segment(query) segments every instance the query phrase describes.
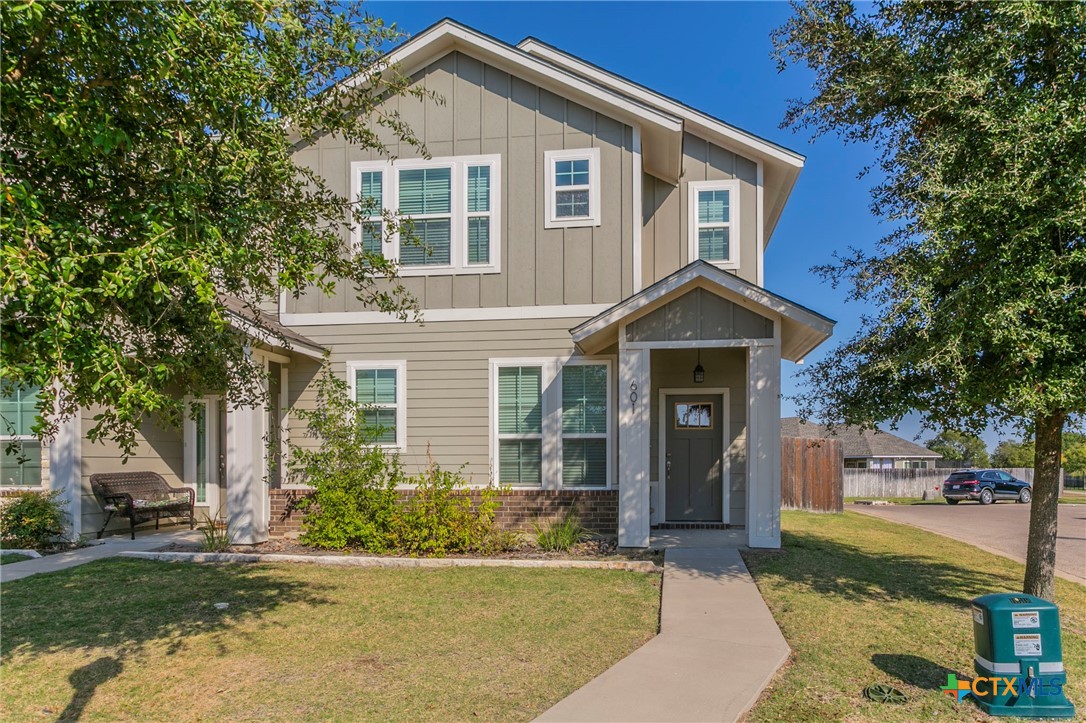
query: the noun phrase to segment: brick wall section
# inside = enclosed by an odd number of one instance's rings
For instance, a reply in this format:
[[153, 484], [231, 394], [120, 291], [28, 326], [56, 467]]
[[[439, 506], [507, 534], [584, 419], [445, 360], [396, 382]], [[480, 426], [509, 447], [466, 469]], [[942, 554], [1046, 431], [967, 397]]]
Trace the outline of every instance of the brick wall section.
[[[500, 495], [501, 504], [496, 513], [496, 522], [501, 528], [530, 531], [534, 523], [560, 519], [572, 508], [579, 514], [582, 525], [598, 534], [617, 535], [618, 495], [617, 490], [512, 490]], [[273, 538], [300, 532], [302, 513], [295, 508], [297, 501], [308, 494], [305, 490], [271, 489], [270, 494], [270, 505], [271, 511], [270, 534]], [[411, 495], [411, 491], [404, 491], [401, 495], [405, 498]], [[472, 497], [477, 499], [477, 493], [469, 493]]]

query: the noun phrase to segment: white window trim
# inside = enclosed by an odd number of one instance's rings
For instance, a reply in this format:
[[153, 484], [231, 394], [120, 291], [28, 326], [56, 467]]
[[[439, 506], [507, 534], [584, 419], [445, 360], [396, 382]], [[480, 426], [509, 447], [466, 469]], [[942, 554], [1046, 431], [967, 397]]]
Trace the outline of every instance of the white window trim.
[[[584, 148], [582, 149], [554, 150], [544, 152], [545, 221], [544, 225], [546, 229], [601, 226], [600, 148]], [[584, 217], [560, 218], [556, 216], [555, 199], [556, 193], [559, 189], [555, 184], [555, 162], [571, 160], [589, 160], [589, 215]], [[564, 186], [561, 190], [570, 190]]]
[[[499, 410], [498, 405], [498, 370], [503, 367], [517, 367], [536, 366], [542, 368], [542, 472], [540, 490], [575, 490], [594, 491], [615, 488], [616, 463], [612, 456], [614, 451], [615, 411], [613, 405], [614, 367], [612, 357], [549, 357], [495, 358], [489, 359], [489, 406], [490, 466], [494, 484], [500, 484], [499, 439], [514, 439], [521, 435], [498, 435]], [[562, 396], [561, 371], [564, 366], [576, 364], [607, 364], [607, 485], [602, 487], [582, 485], [566, 487], [562, 486]], [[518, 486], [517, 489], [538, 489], [533, 486]], [[524, 438], [537, 438], [534, 434]]]
[[217, 518], [222, 506], [219, 493], [218, 458], [221, 453], [218, 449], [219, 431], [219, 397], [215, 395], [199, 396], [186, 395], [184, 399], [185, 407], [183, 422], [183, 446], [184, 454], [183, 467], [184, 485], [193, 490], [194, 498], [197, 493], [196, 482], [197, 471], [196, 450], [196, 424], [191, 415], [191, 405], [200, 404], [204, 406], [206, 443], [205, 476], [205, 502], [195, 501], [198, 507], [208, 507], [211, 517]]
[[691, 263], [699, 258], [698, 230], [698, 194], [703, 191], [725, 190], [729, 192], [729, 221], [724, 224], [712, 224], [712, 226], [724, 226], [729, 228], [729, 256], [728, 260], [714, 261], [704, 260], [721, 269], [738, 269], [740, 265], [740, 182], [737, 178], [733, 180], [688, 182], [688, 258]]
[[356, 382], [356, 370], [396, 369], [396, 441], [392, 443], [378, 443], [374, 445], [380, 448], [406, 452], [407, 440], [407, 409], [406, 402], [407, 364], [406, 360], [353, 360], [346, 363], [346, 375], [352, 400], [357, 399]]
[[[416, 276], [501, 273], [501, 154], [485, 155], [457, 156], [426, 159], [405, 159], [357, 162], [351, 163], [351, 199], [358, 199], [361, 193], [361, 174], [366, 171], [382, 171], [383, 211], [398, 215], [399, 199], [397, 178], [399, 170], [444, 167], [451, 169], [451, 232], [450, 265], [399, 266], [398, 275], [405, 277]], [[468, 166], [490, 166], [490, 214], [467, 212], [467, 184]], [[485, 264], [468, 264], [468, 218], [490, 216], [490, 261]], [[400, 234], [384, 234], [382, 245], [385, 258], [398, 262], [400, 255]], [[362, 224], [352, 220], [352, 247], [357, 254], [362, 248]], [[427, 215], [419, 218], [444, 218], [447, 214]]]
[[[566, 438], [575, 439], [606, 439], [606, 483], [602, 485], [579, 485], [566, 487], [563, 483], [562, 470], [559, 470], [558, 484], [562, 489], [581, 490], [592, 490], [611, 489], [614, 485], [615, 464], [613, 458], [614, 411], [612, 394], [613, 378], [613, 367], [610, 359], [588, 358], [569, 358], [559, 369], [558, 387], [559, 405], [559, 428], [558, 451], [560, 465], [564, 459], [563, 443]], [[606, 370], [606, 428], [604, 433], [565, 434], [561, 427], [561, 415], [563, 411], [561, 372], [565, 367], [579, 365], [603, 365]]]
[[[39, 464], [44, 468], [44, 460], [49, 459], [50, 452], [46, 443], [33, 434], [13, 435], [6, 433], [6, 425], [0, 424], [0, 454], [4, 454], [8, 445], [13, 441], [24, 442], [37, 442], [39, 446]], [[0, 489], [23, 490], [45, 489], [49, 486], [43, 472], [43, 478], [39, 484], [24, 484], [4, 486]]]

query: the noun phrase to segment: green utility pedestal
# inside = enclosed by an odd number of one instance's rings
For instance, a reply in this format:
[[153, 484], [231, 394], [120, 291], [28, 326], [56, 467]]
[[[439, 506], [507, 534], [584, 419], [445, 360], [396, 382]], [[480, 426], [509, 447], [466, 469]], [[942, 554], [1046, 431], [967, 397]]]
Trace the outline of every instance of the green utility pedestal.
[[976, 682], [974, 696], [987, 714], [1030, 718], [1072, 718], [1076, 712], [1074, 706], [1063, 693], [1067, 678], [1063, 663], [1058, 608], [1049, 601], [1019, 593], [984, 595], [972, 601], [975, 646], [974, 667], [979, 676], [991, 680]]

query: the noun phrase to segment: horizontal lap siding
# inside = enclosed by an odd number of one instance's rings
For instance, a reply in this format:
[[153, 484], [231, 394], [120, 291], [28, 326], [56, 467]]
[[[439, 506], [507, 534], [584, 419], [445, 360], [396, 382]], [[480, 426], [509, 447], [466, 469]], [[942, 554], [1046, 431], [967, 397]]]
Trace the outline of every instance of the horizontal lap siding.
[[[96, 408], [83, 409], [81, 457], [82, 462], [81, 487], [82, 533], [86, 535], [98, 532], [105, 518], [100, 502], [94, 495], [90, 485], [91, 474], [136, 471], [151, 471], [162, 475], [171, 486], [183, 486], [183, 439], [181, 430], [168, 428], [149, 419], [144, 420], [136, 434], [137, 447], [132, 455], [124, 462], [122, 450], [116, 443], [108, 440], [91, 442], [86, 435], [94, 424], [93, 416], [101, 410]], [[110, 529], [127, 529], [127, 520], [110, 522]]]
[[[490, 410], [489, 367], [491, 358], [566, 357], [574, 352], [568, 329], [581, 322], [580, 318], [478, 322], [433, 322], [422, 325], [412, 323], [317, 327], [305, 327], [306, 335], [330, 348], [332, 369], [344, 379], [346, 361], [407, 360], [407, 451], [401, 456], [410, 474], [427, 466], [427, 448], [440, 466], [454, 470], [465, 464], [464, 473], [473, 484], [486, 484], [490, 479]], [[314, 383], [320, 366], [315, 362], [298, 363], [290, 371], [290, 402], [297, 407], [312, 408], [315, 403]], [[299, 420], [292, 420], [292, 437], [298, 444], [308, 444]]]

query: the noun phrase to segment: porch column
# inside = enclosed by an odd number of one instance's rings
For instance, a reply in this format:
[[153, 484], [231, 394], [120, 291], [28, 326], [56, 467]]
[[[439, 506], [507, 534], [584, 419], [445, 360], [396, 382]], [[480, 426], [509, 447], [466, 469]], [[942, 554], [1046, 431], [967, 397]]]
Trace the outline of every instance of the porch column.
[[48, 448], [48, 486], [50, 490], [61, 492], [60, 498], [69, 519], [68, 538], [76, 541], [82, 533], [82, 483], [81, 450], [82, 427], [81, 410], [77, 410], [74, 415], [60, 422], [55, 436]]
[[620, 547], [647, 547], [649, 543], [650, 507], [649, 477], [650, 351], [646, 349], [628, 350], [624, 348], [624, 330], [620, 330], [618, 407], [619, 411], [619, 502], [618, 543]]
[[[226, 486], [228, 531], [235, 544], [256, 544], [268, 540], [268, 495], [265, 477], [265, 429], [266, 413], [264, 400], [252, 407], [231, 405], [228, 400], [226, 415]], [[260, 381], [260, 393], [263, 400], [265, 382]]]
[[749, 547], [780, 548], [780, 512], [781, 498], [780, 475], [780, 382], [781, 362], [779, 342], [775, 340], [769, 343], [757, 343], [749, 348], [748, 367], [748, 435], [747, 535]]

